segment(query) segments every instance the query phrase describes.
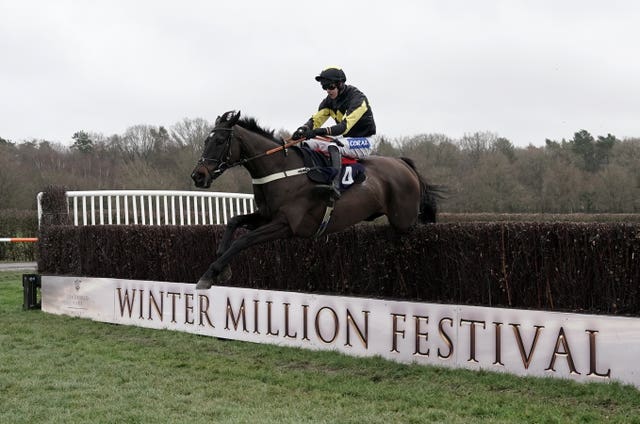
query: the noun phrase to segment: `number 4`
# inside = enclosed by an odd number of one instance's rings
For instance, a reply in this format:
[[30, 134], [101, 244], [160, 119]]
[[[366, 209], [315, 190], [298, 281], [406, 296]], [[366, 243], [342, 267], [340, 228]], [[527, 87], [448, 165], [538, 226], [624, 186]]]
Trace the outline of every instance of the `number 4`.
[[353, 171], [351, 166], [346, 166], [344, 170], [344, 172], [342, 180], [342, 185], [347, 186], [348, 186], [354, 183], [353, 175]]

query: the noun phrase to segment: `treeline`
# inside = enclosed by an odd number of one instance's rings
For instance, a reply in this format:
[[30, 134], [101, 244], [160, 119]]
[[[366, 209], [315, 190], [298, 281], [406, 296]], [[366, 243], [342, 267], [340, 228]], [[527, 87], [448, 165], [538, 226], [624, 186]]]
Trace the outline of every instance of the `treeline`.
[[384, 155], [402, 155], [414, 158], [419, 169], [435, 183], [448, 186], [451, 194], [441, 210], [450, 212], [536, 213], [640, 213], [640, 138], [618, 139], [611, 134], [595, 137], [585, 130], [580, 130], [569, 140], [556, 141], [547, 139], [543, 147], [530, 146], [523, 148], [516, 147], [508, 140], [489, 132], [480, 132], [455, 140], [440, 134], [425, 134], [397, 140], [380, 139], [376, 149]]
[[[190, 173], [201, 153], [203, 142], [214, 125], [203, 119], [186, 119], [169, 128], [146, 125], [138, 125], [128, 128], [124, 134], [107, 136], [80, 130], [73, 134], [70, 147], [45, 140], [29, 140], [16, 143], [0, 138], [0, 208], [35, 209], [36, 194], [49, 185], [64, 186], [70, 190], [131, 189], [162, 189], [189, 190], [194, 188]], [[217, 182], [214, 190], [233, 192], [239, 191], [247, 192], [251, 189], [250, 178], [232, 169], [229, 175]]]
[[[508, 140], [490, 132], [479, 132], [456, 139], [440, 134], [424, 134], [394, 139], [376, 137], [376, 154], [412, 157], [420, 171], [433, 183], [447, 187], [448, 193], [441, 210], [445, 212], [528, 213], [639, 213], [640, 207], [640, 138], [621, 140], [610, 134], [594, 136], [585, 130], [580, 130], [569, 140], [546, 140], [544, 146], [516, 147]], [[213, 125], [204, 119], [185, 119], [168, 128], [143, 125], [133, 126], [120, 135], [105, 136], [81, 130], [72, 136], [73, 144], [69, 147], [43, 140], [14, 142], [0, 138], [0, 209], [35, 209], [35, 195], [49, 185], [61, 185], [73, 190], [116, 189], [165, 189], [188, 190], [193, 189], [190, 173], [202, 150], [202, 144]], [[243, 169], [232, 169], [214, 184], [213, 191], [251, 192], [249, 175]], [[278, 131], [276, 135], [287, 136], [286, 131]]]

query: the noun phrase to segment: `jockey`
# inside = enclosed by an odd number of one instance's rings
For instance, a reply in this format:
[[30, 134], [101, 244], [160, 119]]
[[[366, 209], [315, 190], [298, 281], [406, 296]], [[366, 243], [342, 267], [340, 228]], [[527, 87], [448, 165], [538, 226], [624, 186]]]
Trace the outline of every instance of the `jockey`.
[[[311, 148], [329, 155], [331, 159], [332, 167], [338, 171], [332, 185], [320, 186], [326, 188], [335, 199], [340, 198], [339, 185], [341, 162], [341, 154], [353, 158], [362, 158], [367, 156], [371, 153], [372, 143], [371, 137], [377, 132], [372, 111], [366, 96], [354, 86], [346, 85], [346, 76], [343, 70], [337, 67], [330, 67], [325, 69], [315, 78], [327, 92], [327, 96], [320, 104], [317, 112], [303, 125], [298, 128], [292, 135], [292, 139], [297, 140], [303, 138], [307, 139], [306, 144]], [[335, 136], [332, 142], [313, 139], [317, 136]], [[327, 127], [322, 127], [329, 117], [333, 118], [337, 124]]]

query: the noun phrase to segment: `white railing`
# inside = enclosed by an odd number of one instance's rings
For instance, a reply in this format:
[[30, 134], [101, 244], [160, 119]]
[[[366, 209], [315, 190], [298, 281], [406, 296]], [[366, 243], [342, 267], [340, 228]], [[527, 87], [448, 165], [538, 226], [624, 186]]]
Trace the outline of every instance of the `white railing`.
[[[253, 194], [195, 191], [137, 190], [99, 190], [97, 191], [66, 191], [68, 209], [73, 225], [79, 226], [94, 225], [203, 225], [226, 224], [233, 216], [254, 212]], [[41, 222], [42, 211], [41, 204], [42, 192], [37, 197], [39, 222]]]

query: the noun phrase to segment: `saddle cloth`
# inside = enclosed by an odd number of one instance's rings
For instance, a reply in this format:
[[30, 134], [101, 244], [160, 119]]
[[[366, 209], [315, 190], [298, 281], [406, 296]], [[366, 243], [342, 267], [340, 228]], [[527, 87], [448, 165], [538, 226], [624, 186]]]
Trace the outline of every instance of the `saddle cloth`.
[[[331, 166], [330, 159], [322, 153], [303, 146], [294, 146], [292, 149], [302, 157], [305, 166], [312, 169], [306, 174], [310, 180], [316, 183], [325, 184], [331, 184], [337, 171]], [[341, 162], [340, 190], [344, 191], [353, 185], [361, 183], [366, 179], [365, 168], [357, 159], [349, 158], [343, 156]]]

